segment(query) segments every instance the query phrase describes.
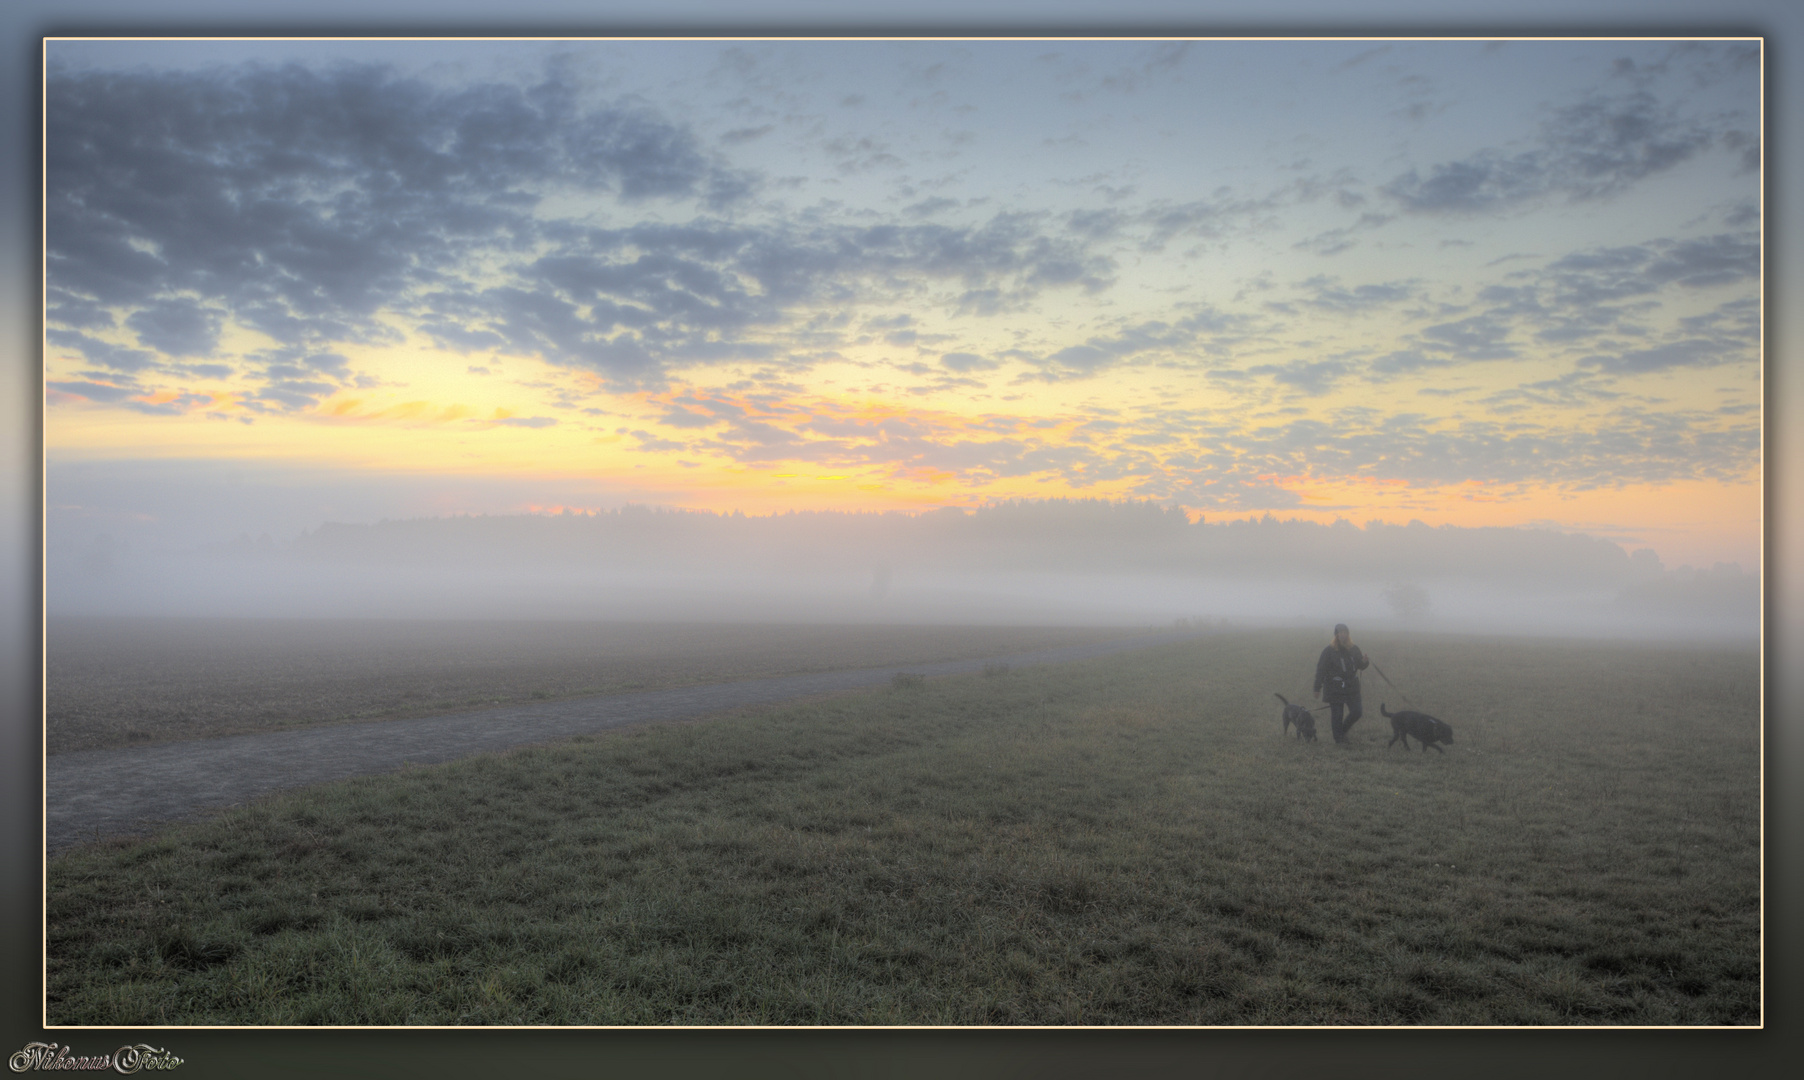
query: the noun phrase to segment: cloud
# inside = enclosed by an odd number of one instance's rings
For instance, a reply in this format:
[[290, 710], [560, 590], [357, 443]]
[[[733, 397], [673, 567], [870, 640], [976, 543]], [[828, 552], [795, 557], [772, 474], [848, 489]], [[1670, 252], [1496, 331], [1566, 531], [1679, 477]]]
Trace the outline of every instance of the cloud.
[[1411, 281], [1365, 284], [1349, 288], [1341, 286], [1337, 278], [1318, 275], [1299, 283], [1298, 287], [1308, 292], [1301, 302], [1309, 307], [1344, 314], [1356, 314], [1378, 309], [1410, 299], [1416, 295], [1416, 284]]
[[904, 207], [903, 212], [906, 216], [921, 218], [932, 217], [945, 211], [955, 209], [960, 205], [959, 201], [939, 196], [933, 196]]
[[683, 451], [689, 449], [688, 444], [663, 438], [646, 431], [637, 429], [629, 432], [625, 429], [620, 429], [618, 433], [623, 434], [631, 434], [638, 442], [638, 449], [650, 452], [668, 452]]
[[[1036, 63], [1047, 70], [1053, 83], [1060, 88], [1059, 99], [1069, 103], [1079, 103], [1102, 92], [1132, 95], [1151, 84], [1169, 82], [1180, 74], [1193, 45], [1188, 42], [1164, 42], [1105, 51], [1045, 52], [1036, 57]], [[1106, 67], [1099, 68], [1086, 61], [1109, 60]]]
[[1760, 304], [1758, 299], [1751, 297], [1727, 301], [1711, 311], [1698, 315], [1679, 319], [1680, 329], [1691, 334], [1707, 334], [1719, 342], [1736, 344], [1745, 347], [1759, 344], [1761, 335]]
[[1580, 364], [1623, 375], [1673, 366], [1751, 360], [1758, 332], [1755, 300], [1732, 296], [1708, 313], [1684, 316], [1664, 325], [1654, 321], [1673, 290], [1695, 293], [1744, 287], [1759, 279], [1759, 247], [1757, 234], [1737, 233], [1677, 239], [1663, 238], [1630, 245], [1580, 249], [1538, 268], [1514, 271], [1506, 281], [1477, 290], [1473, 314], [1421, 328], [1406, 348], [1374, 368], [1389, 373], [1426, 359], [1509, 360], [1531, 354], [1522, 340], [1529, 337], [1542, 346], [1582, 348]]
[[1450, 354], [1452, 358], [1466, 361], [1515, 359], [1520, 352], [1508, 342], [1514, 328], [1504, 312], [1488, 311], [1480, 314], [1429, 326], [1420, 331], [1420, 337], [1426, 346]]
[[[1113, 265], [1076, 241], [1043, 233], [1039, 216], [1005, 212], [977, 225], [743, 225], [706, 217], [684, 223], [576, 230], [543, 255], [514, 266], [509, 284], [480, 288], [459, 284], [423, 294], [421, 329], [443, 344], [539, 356], [553, 364], [593, 370], [622, 386], [656, 386], [672, 367], [775, 358], [804, 340], [799, 317], [823, 305], [839, 313], [852, 304], [884, 305], [931, 296], [950, 308], [988, 313], [1020, 307], [1047, 289], [1073, 287], [1095, 292], [1108, 286]], [[916, 341], [906, 322], [895, 322], [886, 340], [904, 346]], [[813, 349], [837, 347], [838, 337], [813, 337]]]
[[745, 408], [722, 400], [701, 398], [694, 396], [683, 396], [672, 400], [669, 408], [658, 421], [663, 425], [680, 428], [696, 428], [713, 426], [732, 418], [745, 416]]
[[109, 329], [115, 326], [117, 321], [111, 311], [95, 301], [74, 295], [66, 290], [51, 286], [46, 286], [46, 320], [51, 324], [77, 329]]
[[49, 389], [62, 393], [75, 395], [89, 401], [108, 404], [123, 402], [142, 394], [142, 390], [138, 388], [117, 386], [86, 381], [50, 380], [45, 384]]
[[879, 168], [900, 168], [906, 164], [901, 158], [890, 151], [888, 145], [866, 136], [840, 136], [828, 140], [822, 144], [822, 149], [836, 159], [836, 168], [844, 174], [856, 174]]
[[1328, 393], [1341, 380], [1355, 373], [1356, 367], [1348, 361], [1331, 359], [1319, 361], [1299, 360], [1280, 365], [1257, 365], [1246, 369], [1248, 375], [1269, 377], [1273, 382], [1309, 396], [1318, 396]]
[[1202, 304], [1177, 321], [1150, 320], [1124, 327], [1111, 334], [1093, 336], [1081, 344], [1068, 346], [1045, 356], [1016, 351], [1009, 354], [1040, 370], [1023, 378], [1042, 381], [1089, 377], [1116, 365], [1152, 357], [1175, 357], [1181, 361], [1193, 359], [1196, 354], [1223, 355], [1256, 331], [1252, 318]]
[[1261, 477], [1309, 476], [1322, 480], [1375, 477], [1421, 485], [1530, 483], [1567, 487], [1614, 487], [1622, 484], [1663, 483], [1698, 477], [1743, 480], [1758, 459], [1759, 429], [1755, 421], [1729, 423], [1702, 410], [1661, 413], [1623, 406], [1609, 412], [1601, 426], [1467, 421], [1439, 423], [1406, 414], [1360, 420], [1349, 414], [1330, 421], [1303, 419], [1280, 425], [1209, 434], [1208, 444], [1189, 456], [1174, 454], [1166, 459], [1165, 477], [1146, 493], [1194, 504], [1191, 492], [1208, 483], [1254, 483]]
[[349, 376], [349, 360], [341, 354], [326, 352], [309, 354], [301, 357], [300, 362], [305, 368], [342, 379]]
[[943, 367], [956, 372], [966, 372], [980, 370], [992, 370], [1000, 366], [1000, 363], [975, 354], [963, 352], [950, 352], [942, 355], [940, 362]]
[[1335, 70], [1340, 71], [1349, 70], [1376, 58], [1388, 54], [1392, 49], [1392, 45], [1387, 44], [1365, 49], [1335, 66]]
[[1668, 110], [1660, 107], [1651, 94], [1640, 93], [1617, 99], [1597, 97], [1558, 111], [1545, 128], [1544, 137], [1558, 183], [1576, 200], [1616, 194], [1637, 181], [1678, 164], [1709, 146], [1713, 139], [1709, 132], [1682, 122]]
[[775, 124], [764, 124], [752, 127], [733, 129], [720, 135], [721, 141], [732, 145], [736, 145], [757, 140], [775, 130]]
[[1720, 341], [1702, 338], [1687, 338], [1642, 349], [1634, 349], [1612, 354], [1595, 354], [1581, 358], [1577, 363], [1581, 368], [1593, 368], [1612, 373], [1644, 373], [1678, 367], [1707, 367], [1746, 360], [1745, 350], [1725, 349]]
[[[1471, 304], [1446, 312], [1460, 317], [1427, 323], [1402, 336], [1399, 347], [1369, 362], [1368, 375], [1386, 379], [1465, 362], [1513, 361], [1560, 356], [1583, 368], [1618, 376], [1679, 367], [1750, 361], [1758, 334], [1757, 300], [1732, 294], [1712, 310], [1659, 324], [1658, 313], [1672, 291], [1733, 290], [1759, 280], [1758, 234], [1736, 233], [1683, 238], [1659, 238], [1637, 244], [1579, 249], [1536, 268], [1511, 271], [1503, 281], [1476, 288]], [[1409, 283], [1396, 283], [1366, 292], [1341, 289], [1333, 279], [1317, 276], [1300, 284], [1311, 292], [1301, 303], [1324, 310], [1359, 310], [1363, 300], [1375, 306], [1412, 297]], [[1587, 384], [1586, 396], [1595, 397], [1603, 388]]]
[[1098, 210], [1078, 210], [1070, 212], [1066, 217], [1066, 223], [1073, 232], [1091, 239], [1106, 239], [1114, 236], [1120, 232], [1126, 221], [1125, 215], [1111, 207]]
[[1131, 221], [1142, 230], [1141, 248], [1149, 252], [1162, 250], [1173, 239], [1185, 236], [1218, 239], [1226, 236], [1231, 229], [1281, 206], [1283, 199], [1278, 195], [1259, 197], [1235, 197], [1223, 189], [1213, 200], [1194, 200], [1181, 203], [1160, 202], [1132, 215]]
[[[1762, 149], [1759, 137], [1754, 131], [1730, 130], [1723, 135], [1722, 140], [1724, 147], [1738, 153], [1738, 173], [1745, 175], [1757, 173], [1762, 165]], [[1739, 225], [1747, 223], [1747, 219], [1756, 216], [1751, 212], [1742, 220], [1731, 219], [1727, 223], [1731, 225]]]
[[1628, 56], [1618, 58], [1612, 65], [1611, 78], [1644, 89], [1679, 74], [1696, 89], [1710, 87], [1731, 78], [1744, 77], [1759, 69], [1761, 45], [1751, 42], [1714, 43], [1699, 41], [1682, 41], [1673, 44], [1657, 58], [1637, 60]]
[[1525, 414], [1544, 415], [1553, 410], [1587, 407], [1621, 398], [1621, 393], [1610, 388], [1609, 380], [1594, 373], [1582, 371], [1571, 371], [1554, 377], [1527, 382], [1486, 395], [1478, 400], [1494, 413], [1501, 415]]
[[1129, 63], [1103, 75], [1100, 84], [1103, 89], [1130, 94], [1135, 93], [1148, 83], [1169, 78], [1173, 72], [1180, 70], [1192, 47], [1191, 42], [1164, 42], [1143, 50]]
[[80, 332], [52, 327], [46, 330], [46, 342], [51, 346], [77, 352], [93, 363], [121, 372], [136, 372], [151, 368], [156, 362], [156, 356], [148, 351], [119, 346]]
[[1648, 296], [1670, 285], [1699, 289], [1751, 281], [1758, 277], [1760, 247], [1757, 233], [1735, 233], [1679, 240], [1661, 239], [1623, 247], [1588, 249], [1565, 256], [1548, 265], [1541, 275], [1547, 287], [1553, 304], [1582, 307]]
[[279, 410], [299, 410], [313, 408], [337, 390], [334, 384], [307, 380], [278, 377], [267, 384], [246, 404], [252, 407], [273, 407]]
[[213, 404], [213, 399], [210, 395], [190, 394], [175, 395], [166, 399], [146, 400], [139, 399], [125, 402], [126, 407], [144, 413], [154, 415], [184, 415], [196, 409]]
[[[1360, 232], [1380, 228], [1395, 219], [1395, 215], [1367, 212], [1360, 215], [1353, 225], [1330, 229], [1298, 241], [1292, 245], [1294, 249], [1311, 251], [1324, 256], [1331, 256], [1350, 249], [1356, 245], [1355, 235]], [[1342, 207], [1351, 208], [1363, 203], [1364, 197], [1342, 190], [1335, 195], [1336, 200]]]
[[178, 357], [211, 355], [217, 345], [223, 313], [217, 308], [206, 307], [185, 298], [176, 298], [156, 301], [132, 313], [126, 320], [126, 325], [135, 332], [140, 343], [164, 355]]
[[[1200, 485], [1241, 506], [1290, 498], [1287, 476], [1496, 477], [1539, 471], [1564, 483], [1607, 483], [1614, 453], [1625, 476], [1652, 475], [1689, 455], [1724, 469], [1742, 452], [1736, 413], [1587, 443], [1599, 413], [1635, 399], [1622, 380], [1639, 374], [1749, 360], [1758, 337], [1759, 240], [1744, 191], [1717, 191], [1686, 212], [1688, 234], [1560, 252], [1530, 230], [1509, 241], [1541, 253], [1444, 281], [1285, 272], [1407, 214], [1474, 213], [1547, 201], [1603, 199], [1707, 152], [1746, 153], [1751, 137], [1671, 111], [1630, 80], [1554, 113], [1530, 140], [1424, 167], [1375, 192], [1348, 169], [1300, 164], [1271, 186], [1217, 187], [1206, 177], [1179, 199], [1134, 194], [1138, 164], [1103, 160], [1073, 168], [1047, 211], [983, 185], [981, 170], [941, 177], [886, 176], [904, 136], [867, 125], [832, 144], [841, 164], [876, 176], [820, 182], [853, 202], [759, 203], [765, 183], [722, 155], [771, 149], [778, 130], [800, 134], [820, 118], [766, 95], [702, 136], [639, 100], [592, 94], [553, 66], [525, 81], [441, 87], [378, 68], [238, 68], [201, 72], [49, 73], [48, 305], [57, 395], [147, 410], [203, 407], [181, 380], [237, 378], [235, 401], [251, 412], [309, 409], [366, 380], [361, 344], [421, 339], [465, 355], [444, 360], [459, 377], [528, 356], [574, 372], [537, 388], [567, 419], [609, 390], [647, 392], [611, 414], [644, 449], [762, 464], [790, 460], [880, 471], [944, 470], [973, 485], [998, 477], [1047, 475], [1075, 484]], [[1119, 414], [1035, 417], [875, 416], [799, 407], [811, 365], [847, 395], [957, 394], [967, 410], [1004, 365], [1016, 382], [1096, 382], [1059, 393], [1111, 397]], [[1498, 392], [1499, 370], [1449, 378], [1473, 413], [1497, 409], [1495, 428], [1337, 413], [1322, 429], [1298, 423], [1356, 380], [1431, 382], [1465, 362], [1523, 362], [1523, 384]], [[1178, 55], [1116, 47], [1108, 67], [1078, 73], [1092, 90], [1112, 76], [1183, 78]], [[1295, 286], [1255, 296], [1240, 250], [1214, 261], [1216, 242], [1245, 237], [1273, 259], [1263, 279]], [[1195, 399], [1261, 405], [1257, 425], [1234, 410], [1154, 410], [1121, 403], [1130, 392], [1179, 406]], [[1313, 235], [1294, 248], [1283, 218], [1307, 202]], [[549, 426], [553, 417], [469, 418], [458, 426]], [[976, 326], [970, 318], [1037, 309], [1035, 319]], [[1112, 396], [1100, 383], [1129, 366], [1143, 372]], [[707, 390], [710, 366], [745, 365]], [[1420, 407], [1436, 387], [1392, 397]], [[1170, 297], [1217, 298], [1226, 310]]]
[[1377, 377], [1385, 377], [1411, 374], [1428, 369], [1448, 366], [1456, 362], [1450, 357], [1432, 357], [1417, 349], [1403, 349], [1388, 353], [1373, 360], [1368, 366], [1368, 372]]
[[1689, 288], [1703, 288], [1753, 280], [1758, 276], [1760, 247], [1756, 234], [1719, 234], [1712, 236], [1680, 241], [1663, 241], [1653, 245], [1653, 256], [1645, 270], [1648, 280], [1658, 285], [1675, 284]]
[[1610, 487], [1628, 483], [1661, 483], [1697, 477], [1742, 479], [1757, 457], [1758, 425], [1722, 426], [1719, 419], [1700, 413], [1661, 414], [1619, 407], [1599, 427], [1513, 424], [1471, 420], [1441, 426], [1394, 416], [1381, 423], [1340, 428], [1321, 422], [1303, 422], [1234, 442], [1247, 468], [1285, 474], [1304, 464], [1317, 476], [1378, 476], [1420, 484], [1529, 483], [1576, 487]]
[[[1088, 485], [1125, 473], [1120, 449], [1098, 454], [1086, 446], [1062, 441], [1074, 428], [1069, 420], [1051, 421], [1038, 417], [993, 416], [969, 418], [923, 410], [869, 414], [832, 401], [798, 402], [774, 399], [761, 405], [687, 396], [682, 400], [715, 413], [721, 428], [712, 438], [689, 449], [706, 450], [743, 464], [770, 465], [793, 462], [842, 469], [875, 469], [894, 477], [922, 471], [936, 475], [955, 474], [962, 485], [976, 488], [1000, 478], [1052, 473], [1073, 484]], [[1132, 454], [1143, 466], [1151, 458]]]
[[[1175, 413], [1165, 410], [1082, 419], [991, 415], [980, 422], [924, 411], [870, 417], [823, 401], [812, 405], [790, 403], [735, 419], [707, 448], [742, 463], [805, 462], [830, 468], [879, 468], [894, 474], [923, 469], [952, 474], [973, 489], [1006, 477], [1048, 476], [1079, 487], [1113, 480], [1132, 482], [1137, 493], [1223, 509], [1293, 505], [1295, 484], [1274, 478], [1313, 477], [1317, 482], [1376, 477], [1419, 485], [1483, 483], [1585, 486], [1667, 482], [1696, 475], [1740, 479], [1758, 458], [1758, 419], [1697, 411], [1663, 414], [1640, 408], [1616, 407], [1600, 426], [1589, 420], [1564, 425], [1541, 410], [1539, 422], [1437, 419], [1348, 407], [1323, 420], [1302, 416], [1277, 424], [1247, 423], [1236, 411]], [[1278, 366], [1241, 377], [1276, 376], [1306, 390], [1318, 390], [1355, 369], [1346, 361]], [[1532, 391], [1547, 396], [1585, 394], [1582, 376], [1573, 376], [1565, 385]]]
[[[629, 101], [589, 106], [555, 68], [531, 87], [492, 83], [443, 90], [375, 66], [341, 66], [319, 71], [294, 65], [200, 71], [71, 72], [52, 68], [46, 79], [46, 252], [54, 321], [68, 330], [108, 326], [108, 310], [120, 310], [141, 343], [168, 356], [209, 355], [227, 319], [295, 347], [394, 339], [380, 316], [422, 286], [439, 285], [541, 235], [534, 209], [546, 195], [573, 188], [607, 192], [628, 205], [658, 198], [719, 205], [744, 195], [747, 180], [707, 156], [692, 133]], [[118, 365], [126, 355], [116, 343], [64, 337], [95, 362]], [[450, 324], [435, 328], [464, 347], [493, 347], [497, 340]], [[291, 388], [266, 396], [295, 401]]]
[[1512, 154], [1486, 149], [1463, 159], [1433, 166], [1426, 177], [1414, 168], [1382, 186], [1381, 191], [1409, 213], [1471, 214], [1493, 212], [1554, 195], [1577, 201], [1615, 196], [1641, 180], [1667, 170], [1705, 150], [1717, 140], [1708, 129], [1683, 120], [1644, 90], [1621, 96], [1594, 96], [1556, 111], [1543, 125], [1531, 149]]

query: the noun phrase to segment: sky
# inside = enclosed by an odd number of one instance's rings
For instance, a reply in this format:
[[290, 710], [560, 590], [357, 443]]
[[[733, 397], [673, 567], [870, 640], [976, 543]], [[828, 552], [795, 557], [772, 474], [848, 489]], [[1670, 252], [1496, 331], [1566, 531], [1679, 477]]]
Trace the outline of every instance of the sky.
[[1667, 565], [1760, 561], [1761, 44], [1748, 40], [1148, 41], [49, 41], [46, 51], [46, 504], [52, 519], [100, 527], [165, 514], [143, 492], [205, 491], [226, 468], [255, 488], [305, 491], [278, 534], [332, 509], [359, 518], [603, 508], [632, 503], [764, 514], [789, 509], [925, 509], [1043, 496], [1150, 500], [1211, 519], [1247, 515], [1568, 529], [1657, 550]]

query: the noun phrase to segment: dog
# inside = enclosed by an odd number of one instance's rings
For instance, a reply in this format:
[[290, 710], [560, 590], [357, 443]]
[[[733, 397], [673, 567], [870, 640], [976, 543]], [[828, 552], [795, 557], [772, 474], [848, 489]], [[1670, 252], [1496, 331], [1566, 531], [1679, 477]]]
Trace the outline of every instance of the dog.
[[1392, 740], [1387, 744], [1387, 748], [1402, 739], [1405, 749], [1409, 749], [1409, 738], [1414, 736], [1421, 744], [1423, 752], [1432, 745], [1438, 754], [1443, 752], [1439, 743], [1452, 744], [1453, 734], [1451, 726], [1436, 718], [1420, 712], [1410, 711], [1389, 712], [1381, 701], [1380, 713], [1390, 719], [1394, 733]]
[[1283, 729], [1285, 734], [1289, 733], [1290, 726], [1294, 724], [1297, 730], [1296, 736], [1299, 740], [1316, 741], [1316, 730], [1315, 719], [1311, 711], [1303, 705], [1290, 704], [1281, 694], [1274, 694], [1283, 704]]

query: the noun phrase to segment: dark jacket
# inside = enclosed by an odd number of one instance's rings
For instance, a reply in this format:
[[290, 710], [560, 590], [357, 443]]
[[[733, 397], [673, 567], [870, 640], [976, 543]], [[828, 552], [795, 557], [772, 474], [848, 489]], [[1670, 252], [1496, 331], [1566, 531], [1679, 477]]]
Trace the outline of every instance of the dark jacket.
[[[1331, 644], [1323, 650], [1318, 662], [1314, 683], [1314, 692], [1328, 702], [1353, 700], [1361, 697], [1358, 673], [1369, 665], [1369, 661], [1356, 644], [1343, 651], [1337, 645]], [[1344, 689], [1337, 689], [1336, 682], [1343, 684]]]

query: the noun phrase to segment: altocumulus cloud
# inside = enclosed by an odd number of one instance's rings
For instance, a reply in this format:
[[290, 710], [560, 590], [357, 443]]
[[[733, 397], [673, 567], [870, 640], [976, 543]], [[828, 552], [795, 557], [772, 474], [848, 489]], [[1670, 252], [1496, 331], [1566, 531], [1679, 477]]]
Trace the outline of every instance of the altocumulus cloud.
[[1419, 416], [1396, 415], [1377, 422], [1348, 413], [1330, 422], [1305, 418], [1288, 423], [1209, 431], [1207, 438], [1162, 454], [1159, 469], [1147, 471], [1139, 492], [1147, 497], [1177, 499], [1188, 505], [1232, 509], [1279, 508], [1294, 504], [1294, 494], [1271, 485], [1271, 477], [1311, 475], [1320, 479], [1380, 475], [1418, 485], [1550, 483], [1582, 489], [1705, 477], [1730, 481], [1742, 476], [1759, 455], [1759, 425], [1753, 420], [1726, 425], [1703, 409], [1671, 414], [1624, 406], [1613, 410], [1599, 429], [1476, 420], [1440, 424]]
[[942, 355], [940, 361], [942, 366], [952, 371], [963, 372], [978, 370], [991, 370], [1000, 366], [999, 362], [993, 361], [976, 354], [961, 352], [951, 352]]
[[[1557, 356], [1579, 368], [1614, 374], [1756, 362], [1759, 336], [1758, 303], [1746, 295], [1745, 286], [1759, 278], [1758, 234], [1744, 232], [1683, 239], [1655, 238], [1637, 244], [1577, 250], [1533, 268], [1510, 272], [1502, 282], [1479, 288], [1469, 305], [1454, 310], [1455, 318], [1431, 315], [1398, 339], [1401, 346], [1372, 360], [1364, 374], [1381, 380], [1468, 362], [1515, 361]], [[1650, 313], [1688, 294], [1723, 297], [1712, 310], [1660, 324], [1650, 321]], [[1360, 290], [1347, 290], [1318, 278], [1300, 284], [1313, 291], [1304, 303], [1361, 310]], [[1250, 369], [1305, 390], [1328, 386], [1299, 363]], [[1387, 285], [1368, 294], [1371, 305], [1397, 302], [1410, 294], [1402, 285]], [[1342, 376], [1351, 372], [1321, 368], [1318, 376]]]
[[[1674, 293], [1704, 293], [1748, 284], [1759, 277], [1759, 245], [1756, 233], [1736, 233], [1679, 240], [1663, 238], [1626, 246], [1580, 250], [1555, 260], [1542, 269], [1511, 275], [1518, 284], [1483, 291], [1479, 299], [1493, 302], [1484, 311], [1465, 320], [1424, 331], [1424, 344], [1464, 348], [1468, 355], [1483, 358], [1487, 344], [1499, 359], [1513, 351], [1506, 341], [1515, 331], [1530, 333], [1542, 343], [1586, 348], [1575, 364], [1616, 373], [1756, 361], [1757, 320], [1749, 317], [1756, 304], [1734, 289], [1712, 312], [1683, 318], [1665, 329], [1645, 324], [1651, 306]], [[1598, 344], [1608, 345], [1610, 351], [1595, 351]]]
[[1018, 380], [1058, 381], [1064, 379], [1089, 377], [1116, 365], [1152, 358], [1193, 362], [1196, 355], [1223, 356], [1258, 330], [1261, 325], [1251, 317], [1222, 311], [1210, 305], [1201, 305], [1177, 321], [1150, 320], [1124, 326], [1111, 333], [1091, 337], [1081, 344], [1069, 346], [1044, 356], [1030, 353], [1014, 354], [1035, 370]]
[[[732, 168], [685, 127], [634, 101], [593, 101], [554, 64], [537, 83], [436, 86], [379, 66], [289, 67], [182, 72], [50, 72], [46, 81], [48, 317], [52, 343], [121, 372], [153, 367], [160, 358], [215, 356], [228, 323], [265, 334], [286, 348], [319, 353], [349, 342], [394, 343], [403, 325], [454, 351], [500, 351], [598, 372], [618, 386], [658, 386], [672, 366], [769, 359], [796, 342], [788, 320], [815, 307], [936, 295], [950, 310], [1009, 311], [1051, 287], [1098, 292], [1112, 284], [1113, 263], [1047, 215], [1005, 211], [977, 224], [840, 224], [790, 216], [755, 225], [757, 177]], [[333, 383], [267, 372], [257, 401], [297, 409], [332, 391]], [[575, 193], [597, 210], [580, 221], [551, 216], [548, 199]], [[633, 205], [657, 200], [687, 221], [647, 220]], [[635, 223], [609, 228], [609, 215]]]
[[1371, 283], [1348, 287], [1341, 285], [1338, 280], [1320, 274], [1299, 283], [1298, 287], [1308, 292], [1302, 303], [1315, 309], [1346, 314], [1362, 313], [1382, 308], [1410, 299], [1416, 292], [1414, 282]]
[[[174, 356], [210, 354], [226, 317], [296, 348], [391, 338], [378, 316], [424, 283], [441, 281], [487, 249], [530, 242], [539, 229], [530, 211], [544, 193], [563, 188], [607, 189], [622, 200], [686, 197], [729, 201], [744, 182], [706, 157], [688, 133], [633, 105], [582, 107], [572, 86], [554, 75], [532, 87], [493, 84], [447, 90], [396, 77], [381, 67], [339, 67], [324, 71], [291, 66], [206, 72], [50, 73], [46, 83], [48, 317], [53, 326], [104, 328], [118, 310], [141, 346]], [[118, 363], [118, 347], [64, 334], [61, 341], [103, 363]], [[269, 396], [292, 397], [293, 386]]]
[[685, 132], [638, 108], [580, 108], [573, 87], [554, 78], [529, 88], [491, 84], [450, 91], [395, 77], [380, 67], [340, 67], [324, 72], [292, 66], [217, 72], [51, 73], [47, 81], [47, 170], [51, 250], [58, 287], [115, 306], [152, 306], [183, 290], [224, 299], [238, 315], [262, 305], [303, 320], [364, 317], [426, 271], [451, 267], [469, 242], [528, 224], [526, 212], [548, 185], [609, 186], [626, 199], [699, 194], [732, 186]]
[[1614, 195], [1645, 178], [1671, 168], [1717, 143], [1717, 134], [1697, 122], [1685, 120], [1644, 90], [1613, 97], [1598, 95], [1555, 111], [1543, 124], [1534, 148], [1513, 154], [1487, 149], [1460, 160], [1434, 165], [1424, 177], [1416, 168], [1393, 179], [1380, 190], [1407, 212], [1483, 214], [1556, 194], [1578, 201]]
[[538, 355], [554, 363], [597, 371], [620, 385], [656, 385], [671, 367], [776, 357], [799, 347], [814, 349], [838, 343], [791, 327], [815, 307], [891, 303], [938, 288], [944, 305], [990, 312], [1025, 302], [1047, 287], [1104, 288], [1111, 264], [1074, 241], [1044, 235], [1028, 215], [1003, 213], [978, 226], [908, 225], [745, 225], [707, 216], [679, 225], [649, 224], [616, 230], [573, 230], [552, 253], [514, 268], [511, 285], [483, 288], [460, 285], [427, 293], [422, 302], [432, 315], [423, 328], [448, 348], [488, 348]]

